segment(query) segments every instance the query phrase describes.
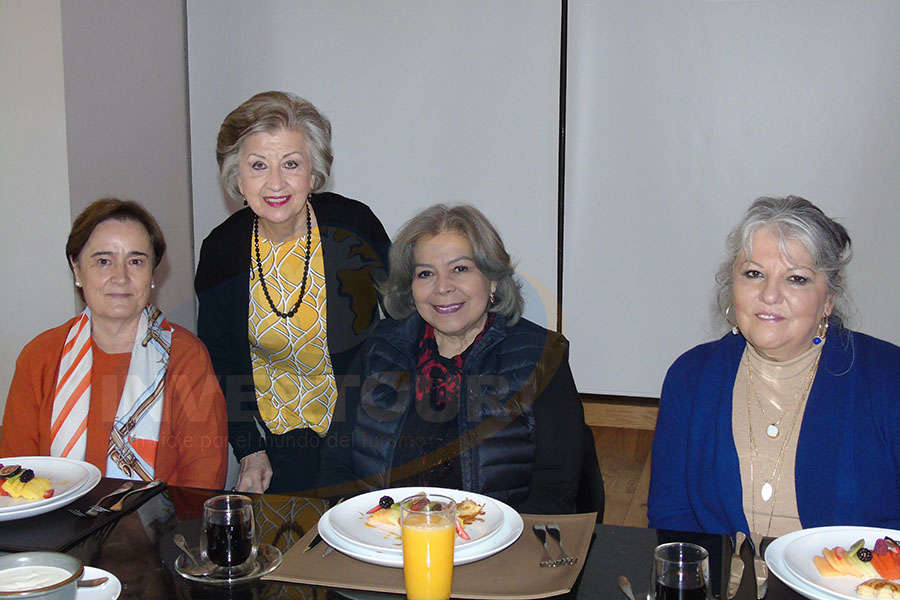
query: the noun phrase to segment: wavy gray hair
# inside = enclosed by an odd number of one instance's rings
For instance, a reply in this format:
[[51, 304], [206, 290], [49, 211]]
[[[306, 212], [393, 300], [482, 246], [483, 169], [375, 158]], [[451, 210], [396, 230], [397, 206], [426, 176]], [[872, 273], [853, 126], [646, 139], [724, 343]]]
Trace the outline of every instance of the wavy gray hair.
[[235, 109], [225, 118], [218, 133], [216, 150], [220, 182], [225, 193], [232, 199], [242, 199], [238, 185], [239, 155], [241, 145], [248, 136], [260, 132], [272, 133], [281, 129], [301, 131], [305, 136], [314, 179], [312, 191], [317, 191], [323, 187], [329, 175], [333, 157], [331, 141], [331, 123], [310, 102], [292, 93], [277, 91], [269, 91], [254, 95]]
[[506, 318], [508, 325], [514, 325], [521, 317], [524, 303], [511, 259], [496, 229], [480, 211], [469, 205], [459, 205], [452, 207], [440, 204], [425, 209], [406, 222], [395, 237], [389, 252], [390, 275], [381, 287], [386, 308], [391, 316], [396, 319], [404, 318], [416, 311], [411, 289], [414, 272], [414, 245], [422, 238], [449, 232], [457, 233], [466, 237], [472, 247], [474, 261], [479, 270], [491, 281], [496, 283], [495, 302], [488, 307], [488, 312], [498, 313]]
[[733, 276], [734, 264], [741, 252], [748, 256], [752, 253], [752, 238], [758, 230], [770, 228], [778, 233], [781, 252], [790, 259], [786, 246], [786, 240], [796, 240], [803, 245], [813, 261], [813, 268], [825, 274], [828, 288], [833, 297], [834, 305], [831, 315], [842, 322], [847, 301], [844, 270], [852, 257], [851, 238], [844, 227], [824, 214], [820, 209], [804, 198], [793, 196], [782, 198], [762, 197], [753, 202], [742, 219], [728, 236], [726, 244], [727, 250], [726, 260], [722, 263], [716, 277], [718, 288], [717, 303], [726, 321], [734, 326], [733, 317], [727, 313], [733, 304]]

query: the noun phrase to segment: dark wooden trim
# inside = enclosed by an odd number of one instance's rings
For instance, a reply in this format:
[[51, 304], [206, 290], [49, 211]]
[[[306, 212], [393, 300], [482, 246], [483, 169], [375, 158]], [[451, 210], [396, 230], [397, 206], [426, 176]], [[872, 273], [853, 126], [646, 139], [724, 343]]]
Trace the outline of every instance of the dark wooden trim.
[[564, 222], [565, 213], [564, 209], [565, 191], [566, 121], [567, 65], [567, 28], [568, 6], [567, 0], [561, 0], [560, 62], [559, 73], [559, 112], [558, 135], [558, 185], [557, 208], [557, 289], [556, 332], [563, 333], [563, 316], [562, 312], [563, 292]]

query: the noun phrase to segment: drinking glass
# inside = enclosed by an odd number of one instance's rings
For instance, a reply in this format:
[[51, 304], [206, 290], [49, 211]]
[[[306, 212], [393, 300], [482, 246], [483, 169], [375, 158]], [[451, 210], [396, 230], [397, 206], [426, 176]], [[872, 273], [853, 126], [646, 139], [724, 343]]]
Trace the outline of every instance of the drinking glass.
[[257, 549], [255, 522], [250, 498], [242, 495], [228, 494], [213, 497], [205, 501], [203, 511], [203, 530], [201, 538], [202, 555], [219, 568], [217, 574], [231, 578], [241, 576], [254, 568]]
[[456, 517], [456, 504], [454, 500], [446, 496], [431, 494], [410, 497], [401, 502], [401, 524], [403, 555], [403, 566], [407, 597], [410, 600], [447, 600], [451, 593]]
[[657, 546], [654, 552], [653, 568], [649, 596], [650, 600], [711, 600], [709, 565], [708, 553], [703, 547], [689, 543], [675, 542]]

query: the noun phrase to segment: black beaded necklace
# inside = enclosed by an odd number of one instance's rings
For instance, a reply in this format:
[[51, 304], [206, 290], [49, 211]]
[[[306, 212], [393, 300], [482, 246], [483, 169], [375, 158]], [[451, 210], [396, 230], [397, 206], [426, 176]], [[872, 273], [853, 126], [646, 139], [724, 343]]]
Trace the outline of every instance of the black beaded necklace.
[[278, 310], [275, 306], [270, 295], [264, 278], [259, 247], [258, 225], [259, 221], [258, 216], [254, 215], [253, 228], [255, 255], [257, 268], [264, 295], [272, 311], [279, 317], [287, 319], [293, 317], [298, 310], [306, 289], [308, 273], [310, 261], [311, 239], [311, 219], [309, 202], [307, 200], [306, 207], [306, 226], [307, 226], [304, 267], [299, 296], [290, 311], [285, 313]]

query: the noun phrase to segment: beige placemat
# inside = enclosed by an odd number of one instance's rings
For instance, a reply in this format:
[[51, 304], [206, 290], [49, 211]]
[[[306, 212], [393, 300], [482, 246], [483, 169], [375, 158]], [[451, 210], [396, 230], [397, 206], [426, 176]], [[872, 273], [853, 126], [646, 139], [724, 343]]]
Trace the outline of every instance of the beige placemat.
[[[524, 527], [522, 535], [509, 548], [488, 558], [454, 568], [451, 597], [464, 599], [532, 599], [549, 597], [569, 592], [584, 564], [596, 520], [596, 513], [572, 515], [523, 515]], [[323, 542], [307, 553], [301, 552], [317, 533], [314, 528], [286, 553], [281, 566], [264, 579], [321, 586], [403, 594], [405, 590], [402, 569], [374, 565], [354, 559], [336, 550], [324, 559], [321, 552], [327, 547]], [[532, 531], [532, 524], [554, 522], [561, 528], [563, 544], [570, 555], [579, 557], [577, 564], [571, 567], [541, 568], [538, 563], [542, 557], [542, 546]], [[554, 540], [548, 536], [548, 543], [554, 558], [559, 554]]]

